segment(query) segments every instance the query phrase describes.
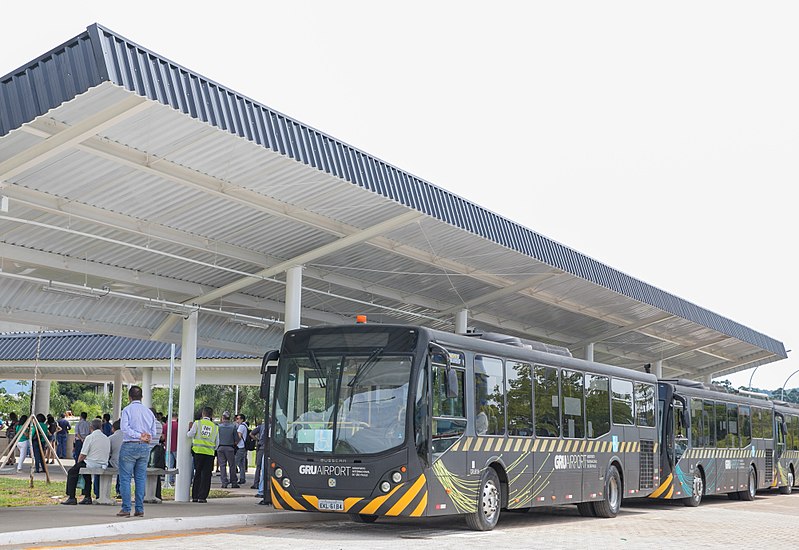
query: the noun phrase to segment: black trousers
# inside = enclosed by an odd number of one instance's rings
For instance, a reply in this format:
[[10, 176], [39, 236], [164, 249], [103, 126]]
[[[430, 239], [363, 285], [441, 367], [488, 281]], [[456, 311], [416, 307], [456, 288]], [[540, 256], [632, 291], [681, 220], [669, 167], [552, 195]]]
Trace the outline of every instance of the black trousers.
[[194, 463], [195, 471], [192, 486], [192, 499], [207, 499], [210, 490], [211, 482], [211, 478], [215, 455], [210, 455], [194, 453]]
[[[86, 467], [85, 461], [79, 461], [70, 468], [67, 473], [66, 490], [67, 497], [71, 498], [75, 498], [77, 485], [79, 476], [80, 476], [79, 471], [81, 468]], [[85, 497], [89, 497], [91, 494], [92, 480], [92, 476], [87, 474], [83, 474], [84, 482], [84, 487], [81, 494]]]

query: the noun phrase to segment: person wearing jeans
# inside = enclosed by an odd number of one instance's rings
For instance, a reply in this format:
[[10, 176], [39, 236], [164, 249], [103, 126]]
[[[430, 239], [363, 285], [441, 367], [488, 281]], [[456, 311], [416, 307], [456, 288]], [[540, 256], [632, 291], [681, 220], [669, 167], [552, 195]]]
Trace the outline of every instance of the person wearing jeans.
[[150, 441], [157, 432], [156, 419], [154, 414], [141, 403], [142, 391], [139, 386], [131, 386], [128, 392], [130, 403], [121, 413], [120, 424], [123, 435], [123, 440], [119, 456], [119, 470], [120, 492], [122, 498], [121, 509], [116, 516], [129, 517], [131, 509], [131, 490], [130, 485], [132, 477], [135, 484], [135, 495], [134, 516], [144, 516], [144, 500], [146, 484], [146, 471], [150, 453]]

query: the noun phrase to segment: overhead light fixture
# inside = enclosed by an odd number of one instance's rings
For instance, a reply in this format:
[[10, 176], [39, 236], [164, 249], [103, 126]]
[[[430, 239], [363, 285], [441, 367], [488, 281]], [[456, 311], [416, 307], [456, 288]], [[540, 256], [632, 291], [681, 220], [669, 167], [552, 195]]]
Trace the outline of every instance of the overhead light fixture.
[[185, 316], [189, 314], [196, 309], [196, 307], [184, 306], [164, 302], [152, 301], [154, 302], [145, 303], [143, 307], [150, 309], [158, 310], [163, 312]]
[[9, 209], [9, 197], [3, 195], [1, 196], [0, 197], [0, 212], [8, 213]]
[[110, 289], [106, 287], [98, 289], [87, 287], [64, 287], [49, 285], [42, 286], [42, 290], [46, 292], [51, 292], [70, 295], [73, 296], [87, 297], [97, 299], [104, 297], [110, 293]]
[[281, 322], [277, 319], [271, 318], [272, 319], [267, 319], [231, 317], [228, 321], [237, 324], [253, 328], [269, 329], [272, 328], [275, 324]]

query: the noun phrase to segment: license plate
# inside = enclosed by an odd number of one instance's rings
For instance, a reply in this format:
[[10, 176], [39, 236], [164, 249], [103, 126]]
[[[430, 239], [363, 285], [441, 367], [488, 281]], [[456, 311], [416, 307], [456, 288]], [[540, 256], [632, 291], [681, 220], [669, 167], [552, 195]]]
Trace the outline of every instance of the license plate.
[[343, 500], [330, 500], [320, 499], [318, 502], [318, 509], [328, 511], [344, 511], [344, 504]]

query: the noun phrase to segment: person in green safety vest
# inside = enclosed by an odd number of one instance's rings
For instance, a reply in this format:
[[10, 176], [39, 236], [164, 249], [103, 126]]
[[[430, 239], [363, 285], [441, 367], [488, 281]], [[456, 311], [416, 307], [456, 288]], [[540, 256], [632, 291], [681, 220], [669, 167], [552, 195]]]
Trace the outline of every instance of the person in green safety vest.
[[191, 451], [194, 458], [194, 465], [195, 471], [192, 486], [192, 502], [206, 503], [210, 489], [212, 472], [214, 460], [219, 443], [219, 436], [218, 427], [212, 420], [213, 411], [211, 407], [203, 407], [201, 414], [201, 419], [194, 422], [187, 435], [192, 441]]

